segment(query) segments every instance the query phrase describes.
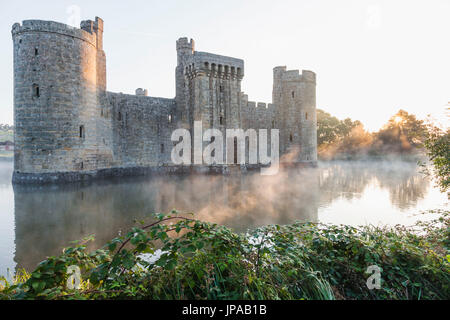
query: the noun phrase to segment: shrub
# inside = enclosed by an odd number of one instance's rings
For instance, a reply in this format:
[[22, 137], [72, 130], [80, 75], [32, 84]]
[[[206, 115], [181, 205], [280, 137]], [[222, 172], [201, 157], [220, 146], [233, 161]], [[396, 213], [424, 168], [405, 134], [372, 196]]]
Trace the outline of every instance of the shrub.
[[[274, 225], [262, 227], [244, 234], [237, 234], [225, 227], [192, 219], [173, 212], [169, 215], [155, 214], [153, 223], [133, 228], [127, 235], [113, 239], [102, 248], [88, 254], [84, 243], [65, 249], [60, 256], [48, 258], [19, 283], [5, 285], [0, 291], [0, 297], [4, 299], [449, 299], [449, 225], [448, 212], [440, 212], [441, 217], [430, 222], [417, 224], [414, 228], [399, 227], [391, 228], [336, 226], [299, 222], [284, 226]], [[381, 289], [369, 290], [365, 282], [370, 275], [365, 272], [370, 265], [377, 265], [381, 270]], [[68, 277], [67, 268], [76, 264], [81, 270], [83, 280], [79, 289], [68, 289], [66, 285]]]

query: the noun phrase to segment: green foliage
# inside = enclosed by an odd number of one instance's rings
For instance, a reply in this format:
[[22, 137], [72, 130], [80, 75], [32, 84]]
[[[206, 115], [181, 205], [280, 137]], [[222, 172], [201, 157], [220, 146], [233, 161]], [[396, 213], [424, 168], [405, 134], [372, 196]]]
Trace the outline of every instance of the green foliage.
[[444, 192], [449, 189], [450, 183], [450, 128], [445, 132], [436, 127], [432, 126], [429, 130], [428, 136], [424, 143], [426, 149], [427, 155], [432, 165], [432, 170], [427, 170], [424, 164], [422, 164], [425, 168], [425, 172], [433, 176], [437, 181], [440, 188]]
[[7, 124], [0, 124], [0, 142], [4, 142], [9, 141], [13, 142], [14, 140], [14, 127]]
[[[259, 228], [246, 234], [237, 234], [225, 227], [180, 216], [174, 211], [170, 215], [154, 214], [155, 222], [133, 228], [126, 236], [114, 238], [102, 248], [87, 254], [85, 244], [65, 249], [62, 255], [46, 259], [21, 283], [4, 286], [0, 291], [0, 298], [7, 299], [446, 299], [450, 298], [449, 247], [449, 221], [448, 212], [441, 212], [440, 219], [417, 225], [420, 231], [401, 227], [390, 228], [332, 226], [310, 223], [296, 223], [284, 226], [275, 225]], [[79, 265], [84, 280], [79, 290], [66, 288], [67, 275], [66, 270], [69, 265]], [[368, 276], [365, 272], [370, 265], [378, 265], [382, 270], [381, 290], [369, 290], [365, 284]]]
[[319, 146], [324, 145], [328, 145], [334, 143], [347, 136], [352, 130], [354, 128], [362, 124], [357, 120], [353, 122], [349, 117], [344, 120], [340, 120], [326, 112], [320, 109], [317, 109], [317, 142]]
[[384, 153], [407, 153], [416, 151], [416, 149], [422, 147], [427, 135], [427, 128], [423, 121], [417, 119], [414, 115], [400, 109], [395, 115], [390, 118], [388, 122], [380, 131], [375, 134], [375, 140], [372, 148], [373, 152]]

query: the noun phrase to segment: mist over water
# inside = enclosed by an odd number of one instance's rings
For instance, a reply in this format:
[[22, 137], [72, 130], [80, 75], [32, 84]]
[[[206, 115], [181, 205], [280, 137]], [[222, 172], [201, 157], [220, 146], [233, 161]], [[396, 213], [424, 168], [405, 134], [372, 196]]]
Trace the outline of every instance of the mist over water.
[[72, 241], [94, 234], [96, 240], [89, 245], [90, 250], [99, 247], [121, 232], [125, 234], [134, 224], [134, 219], [141, 219], [153, 212], [167, 212], [175, 208], [182, 213], [194, 212], [196, 218], [228, 226], [238, 232], [268, 224], [287, 224], [298, 220], [340, 224], [360, 225], [365, 224], [383, 225], [410, 224], [423, 216], [416, 216], [421, 210], [447, 207], [447, 195], [439, 192], [427, 178], [423, 176], [415, 163], [395, 161], [377, 162], [334, 161], [319, 163], [318, 168], [302, 169], [292, 169], [281, 171], [275, 176], [263, 176], [258, 173], [227, 176], [208, 176], [200, 175], [190, 176], [134, 177], [77, 184], [34, 186], [11, 185], [12, 163], [0, 162], [0, 202], [2, 209], [0, 213], [0, 274], [6, 274], [6, 268], [20, 268], [32, 269], [47, 256], [57, 254]]

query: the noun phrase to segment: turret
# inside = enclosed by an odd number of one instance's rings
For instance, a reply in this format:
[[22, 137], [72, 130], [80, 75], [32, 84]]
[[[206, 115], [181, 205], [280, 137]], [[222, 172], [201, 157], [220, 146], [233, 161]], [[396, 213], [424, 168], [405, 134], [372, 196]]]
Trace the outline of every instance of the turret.
[[286, 66], [278, 66], [273, 69], [273, 87], [272, 98], [272, 102], [275, 103], [280, 100], [282, 91], [282, 85], [281, 87], [283, 74], [286, 72]]
[[317, 161], [317, 153], [316, 112], [316, 103], [315, 99], [316, 85], [314, 72], [305, 70], [304, 69], [300, 75], [299, 70], [286, 70], [285, 66], [273, 68], [274, 83], [273, 84], [273, 102], [276, 106], [276, 121], [277, 125], [280, 129], [280, 152], [287, 155], [284, 160], [287, 162], [313, 162]]
[[97, 137], [98, 118], [100, 114], [99, 101], [106, 88], [106, 73], [104, 55], [102, 48], [102, 37], [103, 21], [98, 18], [94, 21], [82, 21], [81, 30], [53, 21], [30, 20], [23, 21], [22, 25], [17, 23], [13, 25], [12, 34], [14, 45], [14, 115], [16, 148], [15, 153], [15, 172], [14, 180], [41, 179], [48, 173], [89, 171], [97, 169], [98, 142]]
[[187, 128], [191, 126], [192, 122], [189, 112], [189, 88], [188, 83], [186, 78], [185, 69], [191, 62], [194, 51], [194, 41], [192, 38], [189, 42], [187, 37], [179, 38], [176, 43], [177, 57], [177, 65], [175, 73], [176, 87], [176, 101], [178, 108], [177, 112], [179, 116], [176, 118], [180, 119], [180, 126]]
[[179, 38], [176, 43], [177, 55], [177, 63], [178, 65], [183, 64], [187, 61], [184, 59], [189, 59], [192, 54], [193, 56], [193, 54], [195, 50], [195, 43], [193, 39], [191, 39], [188, 42], [188, 38], [184, 37], [185, 38]]

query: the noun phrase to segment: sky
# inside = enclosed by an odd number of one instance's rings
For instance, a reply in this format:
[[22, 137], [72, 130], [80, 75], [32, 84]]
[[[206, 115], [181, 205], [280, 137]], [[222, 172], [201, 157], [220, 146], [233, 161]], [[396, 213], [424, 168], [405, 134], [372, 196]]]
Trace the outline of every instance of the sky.
[[242, 82], [242, 89], [252, 101], [271, 103], [273, 67], [286, 65], [288, 69], [311, 70], [317, 73], [317, 107], [341, 119], [348, 117], [361, 121], [369, 131], [376, 131], [401, 108], [424, 119], [429, 113], [442, 122], [449, 123], [444, 116], [450, 100], [450, 0], [405, 1], [401, 0], [378, 1], [374, 0], [284, 0], [272, 1], [231, 0], [99, 1], [46, 1], [10, 1], [0, 0], [0, 123], [13, 124], [13, 56], [11, 28], [14, 23], [29, 19], [51, 20], [78, 26], [80, 20], [94, 19], [97, 15], [104, 20], [104, 49], [106, 54], [108, 91], [133, 93], [137, 87], [147, 88], [151, 96], [173, 98], [175, 94], [176, 40], [181, 37], [194, 38], [197, 50], [245, 59], [245, 76]]

